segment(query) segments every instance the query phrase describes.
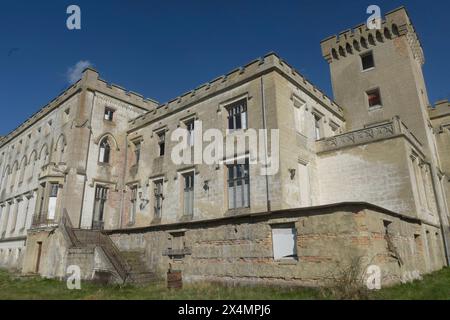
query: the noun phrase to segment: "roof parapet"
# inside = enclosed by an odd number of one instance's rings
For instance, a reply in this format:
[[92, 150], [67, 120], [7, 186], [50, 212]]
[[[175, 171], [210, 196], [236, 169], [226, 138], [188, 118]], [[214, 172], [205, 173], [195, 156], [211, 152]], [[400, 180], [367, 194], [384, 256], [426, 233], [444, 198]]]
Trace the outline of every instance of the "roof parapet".
[[441, 100], [437, 102], [436, 101], [435, 106], [429, 106], [428, 108], [428, 112], [430, 119], [433, 119], [445, 116], [450, 116], [450, 101], [448, 100]]
[[105, 81], [99, 78], [99, 74], [93, 67], [88, 67], [83, 70], [81, 79], [71, 85], [48, 103], [42, 107], [25, 121], [1, 139], [0, 140], [0, 146], [2, 146], [19, 134], [31, 125], [55, 109], [62, 103], [84, 88], [95, 90], [112, 95], [129, 103], [138, 106], [143, 109], [150, 110], [154, 109], [159, 104], [153, 99], [145, 98], [141, 95], [125, 89], [117, 85], [109, 84]]
[[154, 110], [138, 117], [131, 121], [132, 126], [131, 130], [142, 126], [165, 116], [169, 113], [175, 112], [191, 105], [213, 94], [221, 91], [230, 86], [246, 81], [250, 78], [268, 71], [272, 69], [276, 69], [295, 81], [299, 86], [320, 102], [327, 108], [343, 119], [343, 109], [324, 93], [316, 87], [301, 74], [275, 53], [270, 52], [261, 58], [255, 59], [241, 67], [236, 68], [222, 76], [217, 77], [209, 82], [205, 83], [194, 89], [170, 100], [165, 103], [160, 105]]

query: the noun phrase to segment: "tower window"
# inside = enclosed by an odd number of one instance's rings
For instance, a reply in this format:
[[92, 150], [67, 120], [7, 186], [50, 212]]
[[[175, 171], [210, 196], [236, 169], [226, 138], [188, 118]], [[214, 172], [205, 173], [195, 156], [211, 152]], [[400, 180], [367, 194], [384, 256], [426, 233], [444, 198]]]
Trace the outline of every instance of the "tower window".
[[165, 152], [165, 131], [160, 131], [162, 132], [157, 133], [158, 139], [158, 152], [159, 156], [164, 156]]
[[378, 106], [381, 106], [382, 104], [380, 93], [379, 89], [374, 89], [376, 90], [373, 90], [366, 92], [368, 100], [368, 103], [370, 108]]
[[104, 120], [110, 121], [114, 120], [113, 119], [114, 110], [112, 108], [106, 107], [105, 106], [104, 115]]
[[361, 55], [362, 68], [363, 70], [367, 70], [375, 67], [373, 54], [374, 53], [371, 52]]
[[247, 129], [247, 103], [246, 99], [244, 99], [230, 105], [226, 107], [228, 111], [228, 129], [231, 130]]

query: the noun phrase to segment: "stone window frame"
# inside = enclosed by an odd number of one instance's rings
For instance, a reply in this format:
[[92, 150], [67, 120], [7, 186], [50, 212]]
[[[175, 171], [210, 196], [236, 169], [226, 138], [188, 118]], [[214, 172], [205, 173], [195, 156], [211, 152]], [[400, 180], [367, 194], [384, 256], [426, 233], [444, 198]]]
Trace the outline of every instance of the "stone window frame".
[[[374, 87], [365, 91], [366, 103], [367, 106], [369, 111], [372, 111], [381, 109], [385, 106], [383, 106], [383, 101], [381, 92], [381, 88], [378, 86], [379, 87]], [[371, 106], [369, 101], [369, 96], [371, 93], [375, 93], [375, 91], [378, 95], [379, 99], [379, 104], [376, 104]]]
[[[226, 211], [228, 214], [232, 214], [236, 212], [245, 211], [249, 211], [251, 207], [251, 168], [250, 164], [252, 163], [250, 158], [250, 154], [247, 153], [242, 155], [232, 157], [225, 159], [222, 163], [224, 166], [224, 174], [225, 204]], [[248, 165], [248, 177], [241, 178], [241, 180], [248, 180], [248, 205], [239, 207], [230, 208], [229, 203], [229, 196], [230, 198], [229, 191], [229, 165]], [[238, 160], [242, 160], [240, 159], [244, 159], [245, 163], [238, 163]]]
[[[375, 69], [376, 68], [375, 57], [373, 50], [367, 50], [359, 55], [360, 57], [360, 64], [361, 72], [368, 72]], [[363, 59], [368, 56], [372, 56], [372, 61], [373, 65], [372, 67], [364, 68], [364, 63]]]
[[[160, 175], [149, 178], [149, 189], [152, 208], [153, 220], [154, 221], [160, 222], [162, 218], [164, 210], [164, 199], [165, 201], [164, 191], [167, 180], [165, 175]], [[156, 213], [156, 204], [157, 196], [155, 192], [156, 188], [156, 186], [159, 181], [161, 184], [162, 189], [160, 194], [161, 198], [161, 202], [159, 214]]]
[[[178, 181], [180, 181], [179, 186], [179, 195], [180, 193], [179, 201], [180, 215], [181, 213], [182, 220], [190, 220], [194, 216], [195, 206], [195, 193], [196, 181], [197, 181], [196, 177], [199, 173], [198, 169], [196, 165], [195, 165], [188, 168], [184, 168], [178, 171], [177, 174]], [[192, 214], [190, 215], [185, 213], [185, 176], [189, 174], [192, 174], [194, 182], [193, 189]]]
[[228, 107], [240, 101], [241, 100], [246, 99], [246, 105], [247, 115], [246, 120], [247, 128], [243, 129], [238, 129], [244, 131], [251, 127], [250, 125], [249, 118], [249, 114], [250, 102], [252, 98], [249, 93], [250, 92], [246, 92], [238, 94], [237, 94], [232, 97], [232, 98], [224, 100], [220, 102], [219, 103], [217, 107], [217, 113], [222, 114], [222, 127], [223, 125], [225, 135], [230, 134], [231, 134], [237, 130], [232, 130], [228, 129]]
[[[314, 127], [313, 125], [314, 133], [314, 137], [315, 141], [321, 140], [321, 139], [325, 138], [324, 127], [325, 120], [326, 118], [324, 114], [316, 109], [317, 108], [312, 108], [311, 113], [313, 117], [314, 123], [313, 121]], [[317, 128], [319, 131], [319, 137], [317, 137]], [[316, 127], [318, 123], [319, 127]]]
[[108, 105], [105, 105], [104, 108], [102, 120], [106, 122], [111, 123], [114, 121], [114, 114], [116, 113], [117, 109]]
[[[307, 137], [306, 132], [305, 132], [307, 128], [306, 121], [306, 116], [308, 109], [309, 111], [308, 104], [306, 101], [295, 94], [292, 94], [291, 99], [294, 112], [294, 129], [296, 133], [301, 135], [306, 138]], [[297, 112], [304, 112], [303, 118], [303, 122], [302, 123], [298, 123], [302, 119], [298, 119]]]

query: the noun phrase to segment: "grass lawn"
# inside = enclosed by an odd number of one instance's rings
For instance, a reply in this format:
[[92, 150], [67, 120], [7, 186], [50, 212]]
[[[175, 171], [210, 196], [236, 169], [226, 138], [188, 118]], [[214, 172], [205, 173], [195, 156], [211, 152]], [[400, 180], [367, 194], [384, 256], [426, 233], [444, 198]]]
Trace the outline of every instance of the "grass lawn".
[[[334, 297], [326, 296], [319, 290], [300, 288], [293, 289], [270, 287], [227, 287], [215, 284], [198, 284], [186, 285], [180, 290], [168, 290], [163, 283], [149, 285], [145, 287], [123, 286], [101, 286], [86, 282], [82, 282], [82, 290], [68, 290], [65, 283], [55, 280], [36, 278], [17, 278], [5, 271], [0, 270], [0, 300], [11, 299], [85, 299], [89, 300], [104, 299], [183, 299], [187, 300], [194, 299], [249, 299], [253, 300], [288, 299], [330, 299]], [[450, 300], [450, 267], [438, 272], [425, 276], [424, 280], [383, 289], [379, 291], [370, 293], [369, 299], [441, 299]]]

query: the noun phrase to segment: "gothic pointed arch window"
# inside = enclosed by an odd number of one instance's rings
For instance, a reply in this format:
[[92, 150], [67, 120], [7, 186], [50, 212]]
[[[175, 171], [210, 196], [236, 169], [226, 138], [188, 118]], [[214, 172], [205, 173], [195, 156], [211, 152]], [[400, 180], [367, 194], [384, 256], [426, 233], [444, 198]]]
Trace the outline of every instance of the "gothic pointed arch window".
[[55, 162], [60, 163], [64, 162], [65, 158], [64, 156], [66, 145], [66, 140], [64, 136], [62, 135], [58, 140], [56, 146], [55, 151]]
[[25, 157], [24, 156], [20, 165], [19, 184], [20, 183], [22, 183], [24, 179], [26, 166], [27, 166], [27, 158]]
[[110, 144], [107, 137], [106, 137], [102, 139], [100, 143], [99, 156], [99, 160], [97, 160], [101, 163], [109, 163], [110, 159], [110, 153], [111, 149]]

